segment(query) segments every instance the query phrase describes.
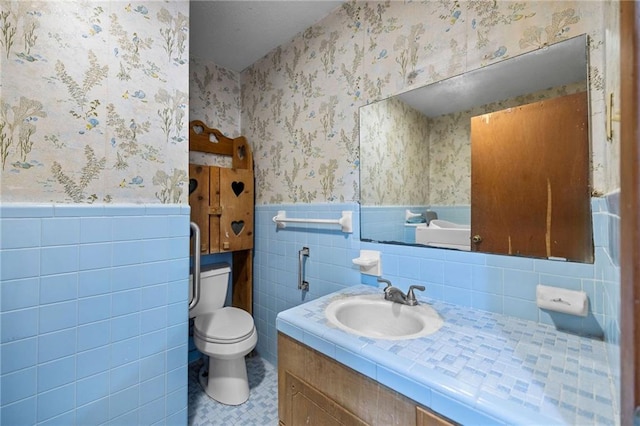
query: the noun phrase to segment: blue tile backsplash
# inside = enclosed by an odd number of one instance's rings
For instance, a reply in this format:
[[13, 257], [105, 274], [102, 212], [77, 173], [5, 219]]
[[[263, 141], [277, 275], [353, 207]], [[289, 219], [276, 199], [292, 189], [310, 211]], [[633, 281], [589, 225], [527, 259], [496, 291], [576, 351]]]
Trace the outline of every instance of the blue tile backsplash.
[[[619, 280], [620, 270], [617, 262], [619, 213], [608, 206], [614, 205], [620, 192], [592, 200], [595, 252], [595, 264], [583, 264], [477, 253], [364, 242], [359, 241], [359, 205], [355, 203], [312, 205], [270, 205], [256, 206], [256, 240], [254, 266], [254, 315], [259, 334], [257, 351], [270, 362], [277, 363], [277, 356], [275, 319], [278, 313], [343, 288], [361, 283], [376, 284], [367, 275], [361, 275], [351, 260], [359, 256], [360, 249], [377, 250], [382, 253], [382, 275], [404, 290], [416, 282], [425, 285], [427, 297], [458, 305], [546, 324], [571, 333], [603, 339], [619, 400]], [[542, 311], [536, 307], [535, 290], [538, 283], [585, 291], [589, 299], [589, 315], [585, 318]], [[354, 210], [354, 234], [343, 234], [337, 227], [308, 224], [278, 230], [272, 220], [279, 210], [286, 210], [288, 217], [336, 219], [342, 210]], [[304, 246], [309, 247], [310, 255], [306, 262], [306, 280], [310, 282], [310, 290], [304, 293], [297, 289], [297, 252]]]
[[2, 261], [0, 276], [0, 314], [1, 328], [0, 351], [0, 424], [14, 425], [29, 424], [149, 424], [159, 422], [187, 424], [187, 312], [189, 252], [189, 205], [117, 205], [71, 206], [36, 204], [2, 204], [0, 208], [0, 254]]
[[[0, 296], [0, 424], [137, 423], [140, 419], [186, 423], [186, 367], [189, 360], [187, 299], [189, 207], [176, 205], [63, 206], [40, 204], [5, 204], [0, 206], [0, 253], [2, 258]], [[277, 363], [276, 317], [279, 312], [359, 283], [376, 284], [373, 278], [362, 274], [352, 262], [364, 248], [382, 252], [383, 275], [405, 291], [413, 282], [426, 285], [426, 297], [459, 306], [507, 315], [603, 339], [614, 384], [616, 401], [601, 402], [619, 404], [619, 229], [618, 192], [592, 200], [596, 263], [589, 265], [416, 247], [360, 242], [359, 204], [353, 203], [256, 206], [254, 273], [254, 318], [259, 334], [257, 350], [268, 362]], [[589, 298], [589, 314], [585, 319], [540, 311], [535, 304], [535, 288], [538, 283], [586, 291]], [[331, 225], [293, 224], [278, 230], [272, 220], [279, 210], [286, 210], [288, 217], [336, 219], [342, 210], [354, 210], [354, 233], [346, 234]], [[309, 246], [310, 254], [305, 263], [305, 279], [311, 284], [308, 293], [297, 290], [297, 259], [300, 248]], [[339, 349], [332, 356], [359, 370], [374, 368], [349, 350]], [[511, 392], [531, 392], [531, 382], [510, 383]], [[452, 404], [447, 396], [432, 392], [433, 406]], [[544, 356], [531, 352], [532, 365], [546, 362]], [[313, 346], [331, 350], [331, 345], [319, 337]], [[400, 377], [378, 370], [377, 374], [391, 381]], [[576, 399], [590, 396], [576, 393]], [[495, 392], [501, 392], [497, 381]]]

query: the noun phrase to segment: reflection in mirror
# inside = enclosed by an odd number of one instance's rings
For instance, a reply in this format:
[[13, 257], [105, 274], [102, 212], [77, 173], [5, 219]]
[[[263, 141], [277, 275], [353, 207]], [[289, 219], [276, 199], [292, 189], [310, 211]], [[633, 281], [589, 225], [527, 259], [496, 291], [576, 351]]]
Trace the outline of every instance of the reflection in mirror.
[[471, 220], [472, 250], [488, 253], [505, 254], [593, 263], [593, 240], [591, 219], [588, 99], [585, 91], [473, 117], [471, 121], [471, 183]]
[[[360, 108], [360, 168], [361, 240], [403, 244], [420, 244], [465, 250], [470, 248], [469, 231], [471, 224], [471, 156], [470, 133], [472, 117], [552, 98], [587, 91], [587, 37], [583, 35], [410, 91]], [[426, 232], [416, 232], [416, 227], [425, 228], [434, 219], [438, 219], [431, 224], [439, 227], [443, 230], [430, 234], [428, 241], [423, 239]], [[452, 235], [456, 235], [454, 242], [447, 239]]]

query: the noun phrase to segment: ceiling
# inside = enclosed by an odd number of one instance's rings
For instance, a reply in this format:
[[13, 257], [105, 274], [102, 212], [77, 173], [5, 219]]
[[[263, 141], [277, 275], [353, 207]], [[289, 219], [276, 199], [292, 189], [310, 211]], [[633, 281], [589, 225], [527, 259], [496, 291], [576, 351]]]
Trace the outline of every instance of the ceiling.
[[321, 0], [312, 1], [304, 0], [258, 1], [232, 0], [190, 0], [190, 55], [213, 62], [217, 65], [239, 73], [278, 46], [291, 40], [298, 34], [319, 21], [341, 5], [345, 1]]
[[474, 107], [512, 98], [550, 88], [587, 81], [588, 62], [587, 40], [584, 34], [540, 49], [506, 59], [435, 83], [403, 93], [398, 96], [401, 100], [429, 117], [433, 117], [468, 110]]

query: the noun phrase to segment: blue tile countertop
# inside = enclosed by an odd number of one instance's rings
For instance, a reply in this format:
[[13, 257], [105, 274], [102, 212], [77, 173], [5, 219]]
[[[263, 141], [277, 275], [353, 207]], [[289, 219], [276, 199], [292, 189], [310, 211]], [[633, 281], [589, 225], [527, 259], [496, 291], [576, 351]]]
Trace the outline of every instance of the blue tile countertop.
[[604, 342], [560, 332], [551, 326], [420, 297], [420, 302], [429, 304], [443, 317], [444, 325], [435, 333], [422, 338], [395, 341], [362, 337], [347, 333], [330, 325], [324, 315], [325, 308], [332, 300], [350, 295], [382, 293], [382, 289], [358, 284], [282, 312], [277, 316], [277, 329], [287, 335], [433, 410], [463, 424], [521, 424], [552, 425], [616, 424], [617, 413]]

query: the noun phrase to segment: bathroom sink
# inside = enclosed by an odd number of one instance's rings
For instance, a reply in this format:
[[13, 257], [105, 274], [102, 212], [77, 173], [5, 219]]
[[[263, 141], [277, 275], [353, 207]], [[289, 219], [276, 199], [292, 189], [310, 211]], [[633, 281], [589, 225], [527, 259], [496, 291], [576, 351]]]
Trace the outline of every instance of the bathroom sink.
[[434, 333], [442, 326], [443, 320], [431, 306], [424, 304], [410, 306], [392, 302], [385, 300], [382, 294], [377, 295], [366, 295], [348, 296], [334, 300], [326, 307], [325, 314], [330, 324], [347, 332], [358, 335], [372, 338], [393, 340], [410, 339], [421, 337]]
[[443, 220], [432, 220], [429, 225], [420, 225], [416, 227], [415, 240], [417, 244], [422, 244], [435, 247], [449, 248], [470, 251], [470, 226], [458, 224]]

